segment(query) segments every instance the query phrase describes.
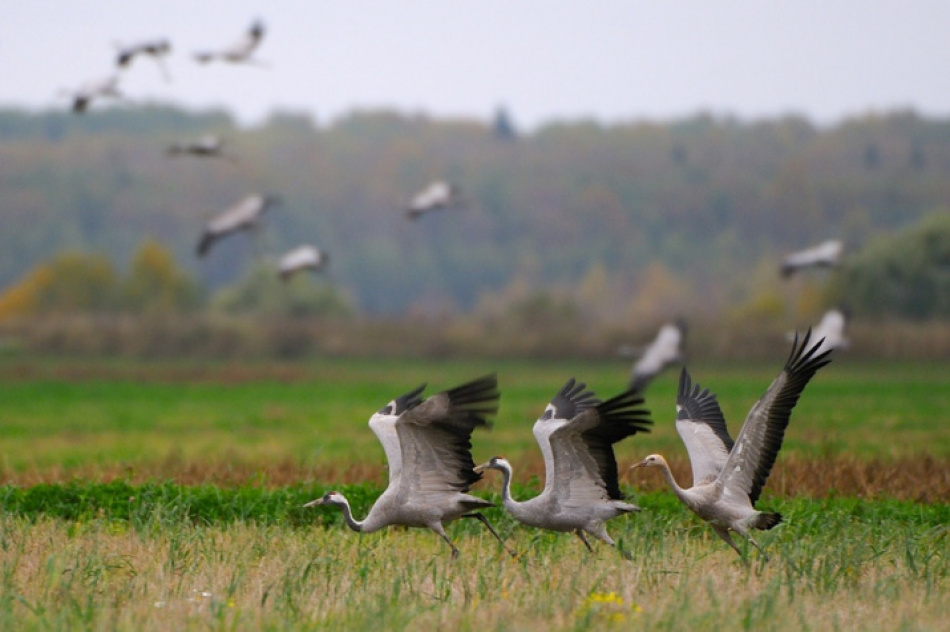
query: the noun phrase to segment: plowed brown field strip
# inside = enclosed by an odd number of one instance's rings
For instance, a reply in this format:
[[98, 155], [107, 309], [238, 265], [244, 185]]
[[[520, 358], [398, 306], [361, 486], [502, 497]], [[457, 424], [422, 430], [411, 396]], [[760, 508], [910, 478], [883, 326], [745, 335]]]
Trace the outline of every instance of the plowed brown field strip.
[[[43, 483], [60, 483], [76, 480], [104, 482], [120, 479], [136, 483], [152, 480], [170, 480], [183, 485], [213, 484], [228, 487], [252, 484], [273, 487], [310, 483], [327, 484], [368, 483], [384, 487], [386, 483], [386, 469], [381, 465], [364, 463], [305, 465], [289, 460], [267, 463], [182, 462], [172, 460], [158, 463], [137, 465], [133, 468], [117, 465], [0, 472], [0, 484], [27, 486]], [[928, 503], [950, 501], [950, 461], [927, 456], [886, 461], [839, 457], [817, 459], [795, 458], [780, 461], [773, 471], [766, 489], [766, 495], [821, 498], [832, 496], [845, 496], [869, 499], [888, 498]], [[628, 474], [622, 470], [625, 484], [636, 490], [647, 491], [666, 489], [662, 477], [641, 472]], [[518, 481], [544, 480], [543, 461], [539, 458], [519, 463]], [[690, 468], [686, 459], [672, 459], [670, 463], [677, 480], [687, 486], [690, 480]], [[496, 489], [496, 483], [488, 482], [475, 487]]]

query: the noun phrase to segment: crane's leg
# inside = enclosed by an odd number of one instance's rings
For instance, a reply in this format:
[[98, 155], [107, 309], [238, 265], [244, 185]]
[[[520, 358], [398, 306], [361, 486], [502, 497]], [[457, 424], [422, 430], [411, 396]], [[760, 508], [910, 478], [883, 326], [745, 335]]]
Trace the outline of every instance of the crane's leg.
[[448, 545], [452, 551], [452, 559], [455, 560], [458, 558], [460, 552], [445, 532], [441, 522], [437, 522], [429, 525], [429, 528], [436, 532]]
[[769, 556], [765, 552], [750, 535], [746, 534], [747, 539], [759, 552], [767, 563], [769, 560]]
[[471, 513], [469, 514], [464, 514], [460, 517], [467, 518], [474, 518], [482, 522], [512, 557], [517, 557], [517, 553], [512, 549], [508, 547], [508, 546], [489, 522], [481, 513]]
[[720, 526], [712, 523], [712, 527], [715, 533], [731, 547], [741, 557], [743, 557], [742, 551], [738, 547], [732, 538], [728, 528]]
[[593, 553], [593, 550], [586, 537], [583, 532], [579, 528], [574, 532], [580, 539], [586, 547], [590, 553]]
[[587, 532], [591, 534], [618, 550], [623, 557], [628, 560], [632, 560], [632, 555], [627, 551], [618, 546], [616, 542], [609, 536], [603, 523], [587, 527]]

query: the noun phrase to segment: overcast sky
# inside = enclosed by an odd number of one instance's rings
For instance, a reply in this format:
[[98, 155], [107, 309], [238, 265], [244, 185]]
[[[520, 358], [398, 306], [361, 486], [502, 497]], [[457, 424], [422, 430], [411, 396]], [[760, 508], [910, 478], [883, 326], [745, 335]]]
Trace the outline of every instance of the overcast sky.
[[[668, 120], [706, 111], [754, 120], [793, 113], [827, 124], [850, 116], [909, 107], [931, 116], [950, 116], [950, 2], [934, 0], [719, 0], [715, 1], [617, 0], [208, 0], [4, 0], [0, 12], [0, 106], [43, 108], [68, 106], [56, 92], [113, 73], [114, 43], [167, 36], [174, 49], [166, 64], [173, 80], [166, 82], [153, 62], [140, 58], [122, 77], [122, 87], [133, 102], [153, 100], [194, 108], [227, 107], [243, 122], [255, 123], [276, 109], [308, 112], [322, 124], [354, 109], [388, 108], [438, 117], [489, 117], [499, 105], [506, 105], [517, 125], [529, 129], [549, 121], [594, 118], [607, 122], [645, 119]], [[269, 68], [195, 64], [193, 51], [222, 46], [235, 40], [256, 17], [264, 21], [268, 30], [257, 55]]]

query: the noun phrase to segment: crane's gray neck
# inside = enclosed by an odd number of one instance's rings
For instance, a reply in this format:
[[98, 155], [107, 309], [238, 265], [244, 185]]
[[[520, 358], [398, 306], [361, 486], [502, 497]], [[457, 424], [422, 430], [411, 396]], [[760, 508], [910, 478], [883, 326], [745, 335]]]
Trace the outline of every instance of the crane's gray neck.
[[666, 462], [661, 462], [661, 469], [665, 478], [674, 492], [680, 499], [685, 501], [687, 494], [687, 490], [679, 486], [672, 474], [671, 470]]
[[359, 521], [354, 518], [348, 501], [344, 497], [342, 505], [339, 505], [343, 513], [346, 524], [353, 530], [357, 532], [363, 532], [363, 521]]
[[516, 513], [518, 506], [522, 504], [512, 498], [510, 486], [511, 486], [512, 472], [510, 466], [506, 465], [500, 468], [502, 475], [502, 504], [509, 512]]

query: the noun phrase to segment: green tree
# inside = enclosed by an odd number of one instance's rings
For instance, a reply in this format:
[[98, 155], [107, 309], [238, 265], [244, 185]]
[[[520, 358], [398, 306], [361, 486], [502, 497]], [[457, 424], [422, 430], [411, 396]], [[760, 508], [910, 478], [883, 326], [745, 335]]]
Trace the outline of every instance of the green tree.
[[145, 240], [135, 255], [127, 277], [122, 284], [122, 305], [125, 309], [135, 312], [178, 312], [192, 310], [198, 305], [200, 296], [197, 286], [190, 276], [177, 266], [170, 252], [154, 240]]
[[10, 317], [53, 314], [97, 313], [112, 311], [117, 307], [118, 279], [111, 263], [105, 255], [66, 252], [58, 255], [48, 262], [38, 265], [10, 288], [0, 298], [0, 317]]
[[950, 317], [950, 212], [940, 209], [911, 227], [892, 236], [879, 238], [851, 259], [833, 282], [829, 290], [831, 299], [850, 308], [857, 314], [896, 316], [919, 320]]
[[261, 264], [252, 267], [241, 280], [219, 291], [212, 300], [214, 307], [232, 314], [243, 314], [292, 317], [333, 317], [350, 316], [356, 312], [350, 298], [322, 280], [315, 280], [304, 274], [297, 274], [288, 281], [281, 281], [273, 265]]

